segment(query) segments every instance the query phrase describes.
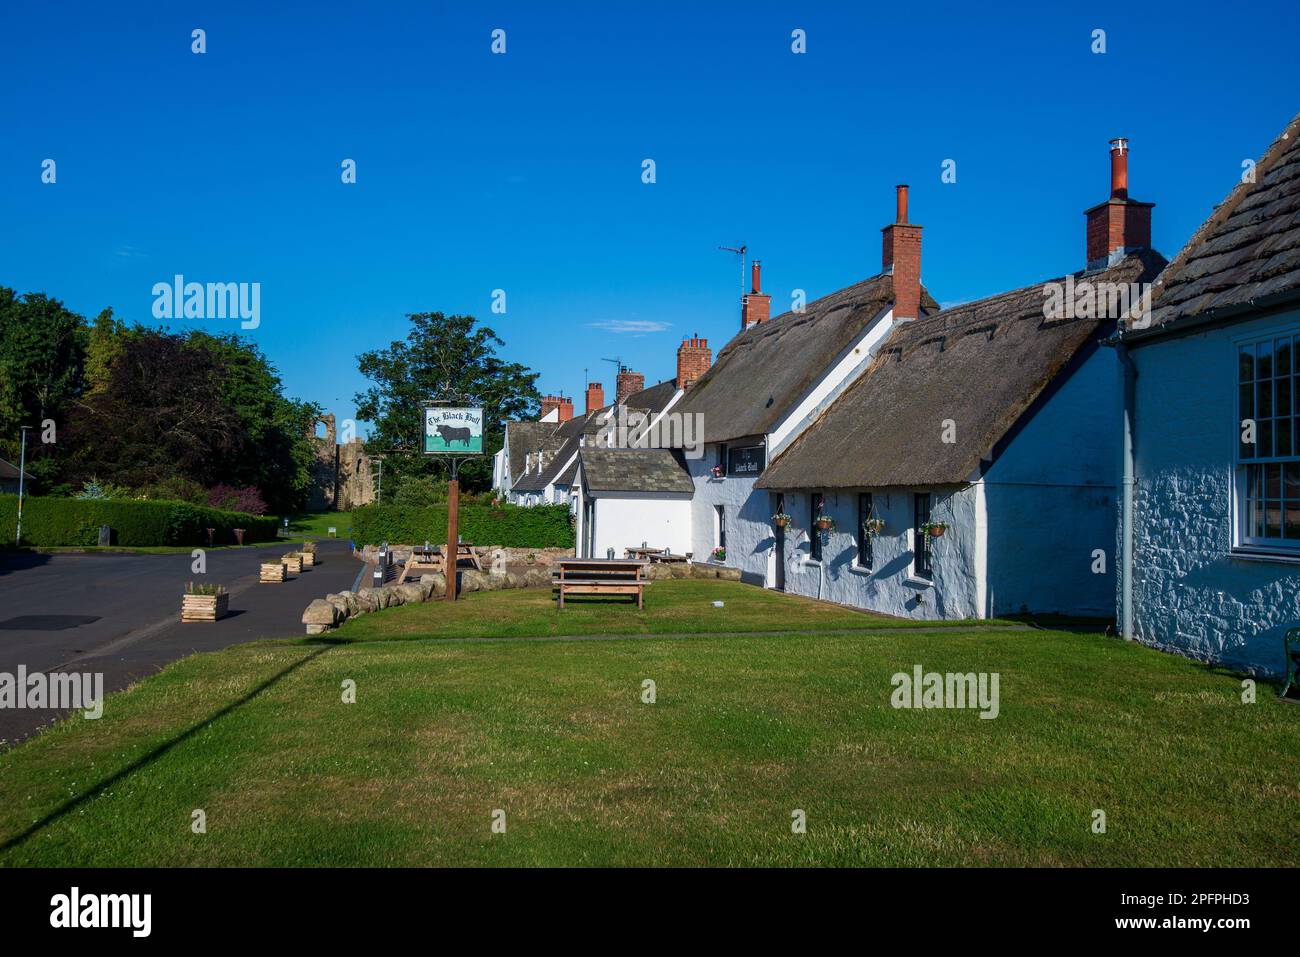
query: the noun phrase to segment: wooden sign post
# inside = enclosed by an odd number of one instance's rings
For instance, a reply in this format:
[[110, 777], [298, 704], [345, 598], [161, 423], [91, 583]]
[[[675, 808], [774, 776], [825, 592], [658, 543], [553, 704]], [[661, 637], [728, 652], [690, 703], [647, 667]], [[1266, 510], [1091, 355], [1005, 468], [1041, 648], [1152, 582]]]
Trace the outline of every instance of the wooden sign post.
[[430, 455], [447, 455], [450, 462], [450, 477], [448, 487], [448, 517], [447, 542], [444, 554], [444, 571], [446, 579], [445, 601], [457, 600], [458, 586], [457, 573], [459, 554], [459, 466], [465, 457], [483, 453], [483, 411], [481, 407], [452, 407], [439, 403], [428, 403], [425, 408], [424, 439], [424, 453]]
[[449, 481], [448, 490], [448, 523], [447, 544], [445, 552], [444, 569], [447, 585], [445, 595], [446, 601], [456, 601], [458, 589], [457, 569], [459, 556], [458, 551], [459, 534], [458, 529], [459, 486], [457, 465], [453, 459], [452, 470], [452, 477]]

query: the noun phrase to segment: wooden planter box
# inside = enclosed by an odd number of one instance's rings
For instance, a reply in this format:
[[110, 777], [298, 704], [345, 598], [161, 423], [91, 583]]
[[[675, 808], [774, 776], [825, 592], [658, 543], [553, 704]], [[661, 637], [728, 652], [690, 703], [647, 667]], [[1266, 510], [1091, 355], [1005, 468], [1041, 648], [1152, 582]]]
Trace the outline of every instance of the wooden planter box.
[[181, 618], [182, 622], [195, 621], [215, 621], [224, 616], [228, 612], [229, 596], [228, 592], [217, 595], [183, 595], [182, 602]]
[[283, 559], [283, 565], [290, 574], [300, 574], [303, 566], [302, 556], [298, 555], [293, 556], [295, 557]]
[[315, 564], [315, 554], [311, 552], [303, 552], [301, 555], [301, 562], [303, 567], [312, 568]]
[[260, 581], [264, 583], [269, 582], [282, 582], [286, 581], [285, 567], [280, 561], [273, 563], [263, 563], [260, 567]]

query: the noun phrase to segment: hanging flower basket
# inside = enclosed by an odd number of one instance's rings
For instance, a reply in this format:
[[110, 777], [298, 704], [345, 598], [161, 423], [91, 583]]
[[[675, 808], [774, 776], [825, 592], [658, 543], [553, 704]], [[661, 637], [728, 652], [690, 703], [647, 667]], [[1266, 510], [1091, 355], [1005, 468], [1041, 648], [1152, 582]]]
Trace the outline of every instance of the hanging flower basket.
[[883, 519], [872, 517], [865, 520], [862, 525], [864, 533], [871, 537], [879, 536], [883, 531], [885, 526]]
[[926, 534], [933, 538], [941, 537], [949, 528], [949, 524], [942, 522], [927, 521], [921, 525], [921, 530]]
[[833, 518], [828, 515], [819, 515], [814, 521], [816, 528], [823, 533], [828, 533], [835, 530], [835, 523]]
[[726, 559], [726, 547], [715, 547], [712, 551], [710, 556], [712, 561], [724, 562]]
[[721, 479], [723, 476], [723, 469], [721, 465], [715, 466], [710, 470], [710, 472], [713, 478]]
[[774, 526], [778, 528], [784, 528], [791, 527], [793, 523], [792, 517], [784, 513], [778, 513], [772, 516], [771, 521]]

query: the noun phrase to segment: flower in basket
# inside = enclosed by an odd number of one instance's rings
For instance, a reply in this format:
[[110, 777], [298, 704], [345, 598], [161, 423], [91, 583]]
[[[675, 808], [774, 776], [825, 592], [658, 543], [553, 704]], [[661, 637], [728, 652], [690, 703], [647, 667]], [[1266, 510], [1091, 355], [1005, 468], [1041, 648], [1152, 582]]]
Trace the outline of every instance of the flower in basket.
[[926, 534], [933, 538], [941, 537], [950, 527], [947, 523], [941, 522], [927, 521], [920, 526], [921, 530]]
[[726, 547], [715, 547], [711, 553], [711, 559], [717, 561], [726, 561]]
[[833, 518], [829, 515], [821, 514], [815, 518], [814, 523], [817, 529], [825, 534], [835, 530], [835, 523]]
[[710, 470], [711, 474], [714, 478], [723, 478], [723, 469], [721, 465], [716, 465]]
[[777, 513], [770, 518], [773, 525], [779, 528], [791, 527], [793, 524], [793, 520], [791, 516], [785, 513]]
[[876, 536], [882, 533], [885, 525], [884, 520], [877, 517], [870, 517], [863, 521], [863, 531], [870, 536]]

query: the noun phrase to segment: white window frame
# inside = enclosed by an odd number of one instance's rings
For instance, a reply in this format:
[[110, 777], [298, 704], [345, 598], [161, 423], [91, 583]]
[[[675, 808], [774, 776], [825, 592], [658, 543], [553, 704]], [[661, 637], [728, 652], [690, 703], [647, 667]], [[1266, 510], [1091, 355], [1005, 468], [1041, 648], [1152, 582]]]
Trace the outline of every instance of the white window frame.
[[[1257, 438], [1259, 429], [1255, 408], [1250, 417], [1243, 414], [1240, 392], [1239, 354], [1241, 347], [1293, 336], [1291, 361], [1293, 381], [1300, 372], [1297, 362], [1297, 354], [1300, 350], [1300, 324], [1291, 324], [1273, 330], [1235, 337], [1232, 341], [1232, 403], [1236, 413], [1232, 438], [1232, 468], [1231, 497], [1233, 550], [1243, 553], [1289, 555], [1300, 556], [1300, 537], [1292, 539], [1249, 535], [1247, 524], [1247, 469], [1254, 465], [1278, 464], [1283, 465], [1300, 463], [1300, 444], [1293, 441], [1291, 455], [1251, 458], [1242, 458], [1240, 448], [1241, 424], [1245, 418], [1255, 418]], [[1293, 386], [1291, 418], [1300, 417], [1295, 403], [1296, 391]], [[1285, 535], [1286, 514], [1281, 515], [1282, 529]], [[1285, 469], [1281, 478], [1284, 493], [1286, 480]], [[1283, 493], [1282, 502], [1288, 501]]]

